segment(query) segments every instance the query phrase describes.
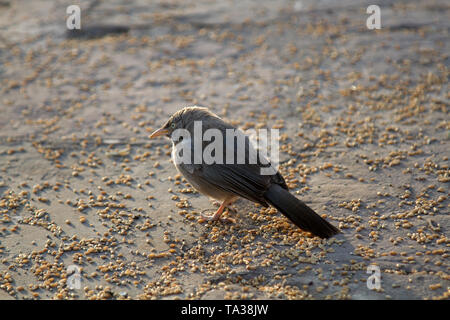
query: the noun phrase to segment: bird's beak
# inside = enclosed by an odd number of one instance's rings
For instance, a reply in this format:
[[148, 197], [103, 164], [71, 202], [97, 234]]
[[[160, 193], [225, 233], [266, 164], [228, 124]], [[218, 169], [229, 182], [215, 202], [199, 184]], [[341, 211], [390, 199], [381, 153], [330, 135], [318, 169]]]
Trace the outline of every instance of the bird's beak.
[[170, 131], [164, 128], [160, 128], [158, 129], [152, 133], [149, 137], [151, 139], [159, 136], [168, 134], [169, 132]]

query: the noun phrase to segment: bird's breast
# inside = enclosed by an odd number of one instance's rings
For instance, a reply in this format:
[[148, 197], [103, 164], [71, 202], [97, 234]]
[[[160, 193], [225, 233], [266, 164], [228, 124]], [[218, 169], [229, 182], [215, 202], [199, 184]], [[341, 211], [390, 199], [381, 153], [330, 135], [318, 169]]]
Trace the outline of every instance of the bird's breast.
[[[207, 181], [201, 178], [199, 175], [202, 167], [207, 164], [193, 164], [192, 160], [195, 157], [191, 157], [189, 161], [187, 156], [185, 152], [192, 151], [191, 140], [189, 139], [182, 139], [184, 140], [177, 143], [173, 143], [172, 154], [172, 159], [176, 168], [196, 190], [203, 194], [215, 199], [222, 201], [228, 198], [234, 194], [225, 191], [221, 188], [217, 188], [213, 182]], [[187, 157], [183, 160], [183, 155]]]

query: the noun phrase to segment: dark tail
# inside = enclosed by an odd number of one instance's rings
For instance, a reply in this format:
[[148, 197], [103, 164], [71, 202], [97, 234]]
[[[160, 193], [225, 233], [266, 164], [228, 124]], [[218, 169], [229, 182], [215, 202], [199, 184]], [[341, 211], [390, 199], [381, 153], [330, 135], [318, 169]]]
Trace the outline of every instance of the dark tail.
[[284, 215], [289, 218], [292, 222], [304, 231], [308, 231], [322, 238], [328, 238], [340, 232], [339, 230], [317, 214], [303, 202], [277, 184], [272, 184], [264, 195], [264, 198]]

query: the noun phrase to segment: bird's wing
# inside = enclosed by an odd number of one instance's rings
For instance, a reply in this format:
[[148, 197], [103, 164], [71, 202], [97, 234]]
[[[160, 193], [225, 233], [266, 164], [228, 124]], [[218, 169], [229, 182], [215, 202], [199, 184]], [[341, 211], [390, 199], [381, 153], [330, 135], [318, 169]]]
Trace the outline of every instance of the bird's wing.
[[[226, 139], [226, 135], [222, 135], [223, 139], [223, 143], [221, 147], [223, 151], [223, 163], [217, 163], [207, 164], [204, 162], [200, 164], [189, 164], [185, 163], [181, 164], [183, 169], [205, 185], [209, 185], [258, 203], [267, 206], [268, 204], [264, 198], [264, 194], [272, 183], [280, 184], [283, 188], [288, 189], [285, 185], [284, 180], [279, 173], [275, 171], [273, 175], [263, 175], [261, 169], [272, 166], [266, 159], [260, 158], [253, 146], [248, 137], [239, 130], [235, 131], [240, 137], [244, 139], [245, 143], [240, 145], [237, 141]], [[235, 129], [222, 121], [215, 127], [220, 127], [222, 133], [227, 129]], [[227, 154], [231, 155], [234, 160], [233, 164], [226, 164]], [[238, 155], [244, 156], [245, 160], [243, 164], [239, 164]], [[193, 145], [189, 142], [191, 149], [191, 155], [196, 154]], [[203, 151], [209, 143], [203, 141]]]
[[189, 165], [183, 164], [183, 167], [189, 171], [199, 180], [212, 185], [215, 187], [247, 199], [261, 204], [267, 206], [266, 200], [264, 199], [263, 195], [270, 185], [270, 176], [261, 175], [259, 171], [261, 169], [257, 165], [241, 164], [214, 164], [208, 165], [204, 164], [200, 165]]

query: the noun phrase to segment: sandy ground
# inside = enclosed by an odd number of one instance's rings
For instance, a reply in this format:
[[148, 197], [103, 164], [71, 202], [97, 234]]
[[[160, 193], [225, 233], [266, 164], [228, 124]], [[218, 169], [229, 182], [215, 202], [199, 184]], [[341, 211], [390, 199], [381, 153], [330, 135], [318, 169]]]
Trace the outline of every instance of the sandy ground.
[[[69, 39], [66, 30], [66, 8], [72, 1], [2, 1], [0, 10], [0, 299], [142, 299], [448, 299], [450, 291], [449, 266], [449, 164], [450, 148], [448, 67], [449, 63], [449, 7], [447, 1], [380, 1], [382, 30], [366, 29], [368, 2], [352, 1], [151, 1], [81, 1], [83, 35]], [[234, 204], [236, 224], [197, 222], [202, 211], [216, 210], [207, 198], [193, 191], [177, 173], [168, 154], [170, 147], [168, 139], [149, 140], [147, 136], [180, 107], [196, 104], [206, 106], [241, 128], [280, 128], [282, 171], [294, 193], [343, 231], [328, 241], [312, 237], [293, 226], [282, 215], [241, 199]], [[129, 33], [109, 35], [89, 33], [89, 27], [100, 25], [127, 26]], [[381, 289], [369, 291], [367, 267], [373, 264], [381, 269]], [[80, 287], [70, 288], [75, 279], [80, 279]]]

